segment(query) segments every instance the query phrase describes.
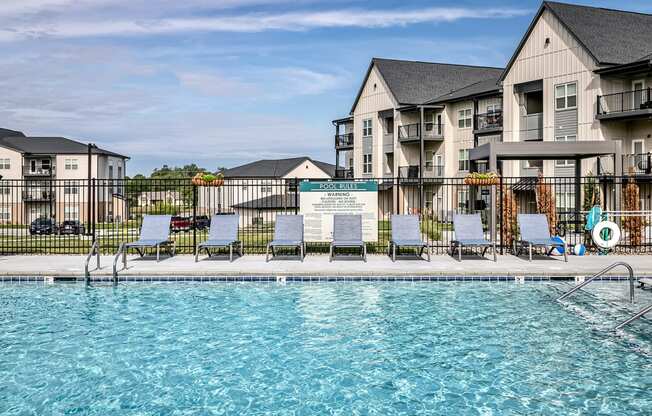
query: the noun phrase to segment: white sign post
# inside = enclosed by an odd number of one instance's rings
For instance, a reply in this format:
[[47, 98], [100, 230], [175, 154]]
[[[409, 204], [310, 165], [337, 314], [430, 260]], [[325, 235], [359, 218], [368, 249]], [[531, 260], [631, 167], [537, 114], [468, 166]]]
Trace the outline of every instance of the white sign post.
[[358, 214], [362, 216], [363, 237], [364, 241], [376, 242], [378, 238], [378, 185], [376, 181], [325, 182], [310, 182], [306, 181], [300, 183], [300, 211], [304, 218], [304, 237], [307, 242], [317, 242], [332, 241], [333, 221], [333, 214]]

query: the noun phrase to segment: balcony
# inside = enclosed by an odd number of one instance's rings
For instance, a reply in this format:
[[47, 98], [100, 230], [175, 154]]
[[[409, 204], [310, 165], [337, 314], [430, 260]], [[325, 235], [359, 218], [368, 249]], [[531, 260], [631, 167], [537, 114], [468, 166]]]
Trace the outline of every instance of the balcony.
[[444, 140], [444, 127], [443, 123], [426, 122], [428, 123], [424, 123], [425, 132], [424, 135], [424, 140]]
[[22, 193], [22, 197], [23, 201], [28, 202], [46, 202], [54, 200], [54, 193], [47, 190], [31, 189]]
[[23, 176], [36, 176], [51, 177], [55, 175], [55, 167], [51, 166], [50, 168], [23, 166]]
[[338, 150], [346, 150], [353, 149], [354, 143], [354, 137], [353, 133], [346, 133], [348, 134], [335, 135], [335, 148]]
[[539, 141], [543, 140], [543, 113], [531, 113], [521, 117], [520, 141]]
[[[399, 178], [401, 183], [411, 183], [416, 184], [419, 180], [419, 165], [412, 165], [408, 166], [399, 166]], [[423, 175], [423, 179], [443, 178], [445, 174], [445, 170], [443, 165], [426, 165], [424, 169]]]
[[343, 169], [339, 168], [335, 170], [335, 178], [338, 179], [353, 179], [354, 177], [354, 173], [353, 168]]
[[420, 124], [418, 123], [402, 125], [398, 126], [398, 132], [399, 142], [407, 142], [416, 141], [420, 140]]
[[652, 153], [648, 153], [638, 154], [631, 154], [623, 155], [623, 173], [626, 175], [632, 174], [639, 175], [648, 175], [652, 174]]
[[597, 98], [597, 110], [596, 119], [601, 120], [621, 120], [643, 118], [648, 118], [652, 116], [652, 93], [649, 87], [647, 89], [628, 91], [605, 95], [599, 95]]
[[502, 141], [502, 135], [488, 135], [486, 136], [476, 136], [474, 139], [474, 147], [478, 147], [488, 143], [501, 143]]
[[503, 123], [503, 114], [500, 110], [489, 113], [479, 114], [474, 115], [474, 134], [483, 133], [497, 132], [502, 131]]
[[[407, 143], [414, 142], [419, 142], [421, 138], [420, 131], [421, 130], [420, 123], [414, 123], [399, 126], [398, 130], [399, 136], [399, 142]], [[424, 141], [428, 141], [435, 140], [439, 141], [444, 139], [444, 125], [441, 123], [426, 122], [428, 123], [424, 123], [424, 128], [425, 132], [423, 136]]]

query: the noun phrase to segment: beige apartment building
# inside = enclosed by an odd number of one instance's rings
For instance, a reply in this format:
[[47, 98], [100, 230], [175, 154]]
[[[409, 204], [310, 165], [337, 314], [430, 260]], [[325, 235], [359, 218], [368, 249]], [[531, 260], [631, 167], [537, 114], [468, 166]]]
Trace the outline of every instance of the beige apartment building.
[[88, 145], [80, 142], [61, 137], [29, 137], [18, 131], [0, 129], [0, 223], [17, 224], [28, 224], [38, 218], [51, 218], [58, 222], [69, 220], [87, 220], [89, 213], [88, 208], [91, 196], [88, 184], [89, 168], [91, 178], [96, 179], [96, 220], [102, 221], [122, 220], [126, 212], [126, 202], [122, 194], [122, 188], [118, 182], [111, 181], [125, 178], [128, 157], [96, 147], [92, 148], [89, 167]]
[[[389, 195], [400, 203], [415, 192], [407, 192], [406, 179], [424, 180], [425, 207], [436, 205], [437, 189], [433, 178], [462, 177], [470, 171], [492, 168], [505, 176], [570, 176], [582, 174], [650, 175], [651, 171], [649, 152], [652, 141], [652, 15], [544, 1], [505, 68], [496, 68], [381, 59], [372, 60], [348, 117], [334, 120], [337, 177], [402, 178], [399, 197]], [[572, 190], [558, 199], [565, 205], [571, 205], [576, 198]], [[555, 153], [569, 158], [551, 160]], [[457, 195], [460, 202], [469, 196]]]

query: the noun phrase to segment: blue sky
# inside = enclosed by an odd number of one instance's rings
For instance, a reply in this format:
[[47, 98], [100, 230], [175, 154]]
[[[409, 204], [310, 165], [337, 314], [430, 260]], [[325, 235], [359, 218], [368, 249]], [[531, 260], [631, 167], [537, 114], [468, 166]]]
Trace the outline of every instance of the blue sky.
[[[146, 173], [163, 164], [178, 165], [194, 162], [207, 168], [228, 167], [256, 159], [306, 155], [332, 163], [334, 159], [331, 120], [347, 114], [371, 57], [378, 57], [497, 66], [504, 66], [539, 6], [539, 1], [412, 1], [378, 0], [373, 2], [334, 0], [2, 0], [0, 7], [0, 43], [5, 53], [0, 68], [3, 98], [0, 102], [0, 126], [24, 131], [31, 135], [60, 135], [92, 142], [132, 157], [127, 174]], [[600, 0], [592, 5], [652, 12], [650, 1], [621, 2]]]

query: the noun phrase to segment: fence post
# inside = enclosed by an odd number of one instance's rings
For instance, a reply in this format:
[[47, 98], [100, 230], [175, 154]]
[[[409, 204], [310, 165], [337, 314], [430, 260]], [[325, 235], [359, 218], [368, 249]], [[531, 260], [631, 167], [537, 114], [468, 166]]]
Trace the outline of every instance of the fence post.
[[294, 195], [294, 205], [295, 209], [294, 210], [294, 214], [296, 215], [298, 214], [299, 204], [298, 194], [299, 190], [299, 180], [298, 178], [294, 178], [294, 186], [295, 190]]
[[[96, 206], [97, 202], [96, 195], [97, 188], [96, 187], [96, 178], [92, 178], [91, 191], [91, 205], [92, 209], [91, 216], [91, 223], [88, 225], [93, 228], [91, 232], [92, 234], [92, 243], [95, 243], [96, 239]], [[111, 193], [111, 199], [113, 196], [111, 191]], [[112, 200], [108, 202], [112, 203]]]
[[503, 228], [504, 230], [503, 223], [504, 219], [503, 214], [504, 211], [503, 206], [503, 178], [502, 174], [499, 178], [499, 182], [500, 190], [499, 188], [500, 206], [500, 218], [499, 222], [500, 230], [500, 254], [504, 256], [504, 241]]
[[196, 220], [197, 214], [197, 209], [198, 199], [197, 186], [193, 183], [191, 183], [193, 197], [192, 201], [193, 209], [193, 218], [192, 222], [193, 234], [193, 255], [196, 255], [197, 239], [197, 224]]

